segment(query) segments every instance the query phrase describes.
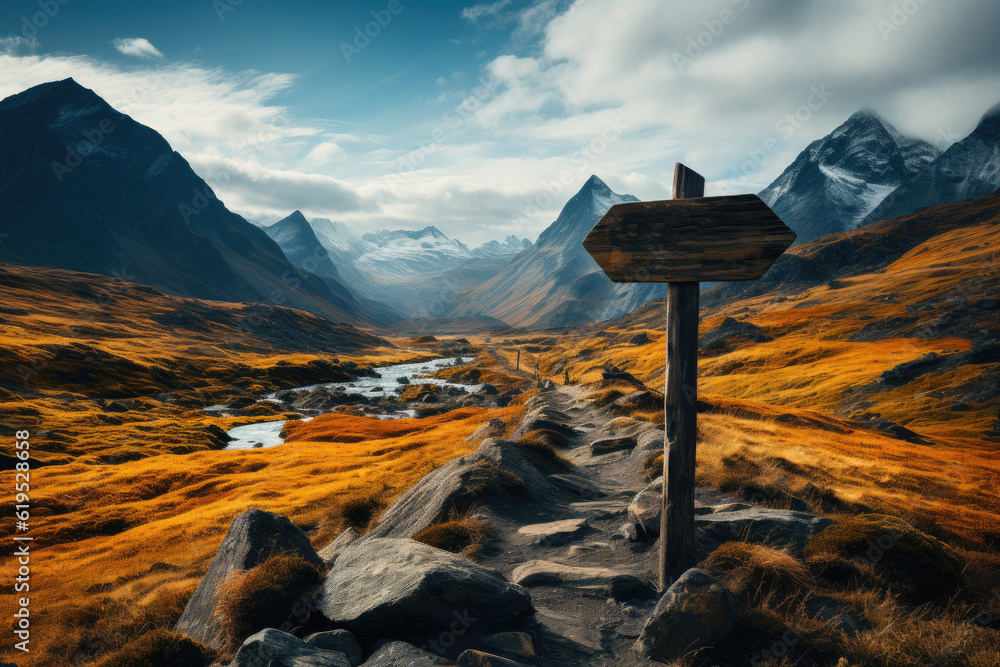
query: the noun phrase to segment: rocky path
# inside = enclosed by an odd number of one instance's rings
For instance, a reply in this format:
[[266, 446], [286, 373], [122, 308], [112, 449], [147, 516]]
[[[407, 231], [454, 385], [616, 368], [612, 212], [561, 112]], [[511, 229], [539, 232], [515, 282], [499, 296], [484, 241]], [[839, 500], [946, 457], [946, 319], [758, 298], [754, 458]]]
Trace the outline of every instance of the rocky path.
[[[661, 485], [648, 482], [643, 463], [664, 445], [662, 429], [624, 416], [614, 405], [597, 409], [579, 386], [550, 386], [528, 402], [524, 420], [507, 441], [488, 437], [489, 425], [476, 452], [439, 467], [401, 496], [363, 536], [350, 529], [317, 554], [298, 530], [282, 517], [253, 509], [237, 518], [175, 629], [214, 647], [221, 645], [214, 588], [234, 570], [255, 567], [275, 546], [329, 566], [328, 574], [299, 631], [307, 643], [273, 629], [263, 630], [246, 641], [232, 665], [343, 665], [381, 667], [420, 665], [498, 666], [537, 665], [546, 667], [652, 665], [642, 654], [665, 659], [732, 626], [736, 607], [729, 594], [698, 570], [661, 596], [655, 588]], [[704, 488], [695, 493], [699, 560], [723, 542], [734, 539], [778, 545], [800, 552], [807, 538], [829, 522], [809, 514], [745, 506]], [[457, 519], [474, 519], [489, 526], [490, 537], [474, 561], [410, 539], [422, 531]], [[550, 441], [561, 458], [537, 442]], [[639, 637], [648, 649], [636, 651]], [[345, 636], [358, 644], [340, 645]], [[670, 602], [684, 594], [688, 602]]]

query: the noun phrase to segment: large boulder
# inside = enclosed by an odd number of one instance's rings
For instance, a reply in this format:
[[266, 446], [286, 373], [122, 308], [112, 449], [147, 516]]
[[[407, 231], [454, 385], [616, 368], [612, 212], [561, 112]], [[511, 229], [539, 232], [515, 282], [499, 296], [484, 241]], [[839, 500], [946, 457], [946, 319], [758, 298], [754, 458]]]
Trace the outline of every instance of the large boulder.
[[517, 443], [488, 439], [483, 442], [475, 453], [451, 461], [429, 473], [402, 495], [381, 515], [378, 525], [361, 539], [412, 537], [430, 525], [447, 519], [450, 515], [468, 510], [474, 505], [495, 503], [499, 507], [515, 502], [551, 499], [552, 491], [548, 481], [525, 457]]
[[285, 517], [257, 509], [251, 509], [236, 517], [208, 569], [175, 625], [175, 631], [189, 636], [209, 646], [218, 649], [223, 647], [225, 640], [221, 626], [215, 613], [218, 602], [218, 589], [234, 571], [252, 569], [276, 552], [300, 556], [321, 569], [324, 565], [323, 561], [313, 548], [305, 534]]
[[696, 526], [700, 538], [719, 543], [731, 541], [742, 541], [754, 544], [763, 544], [774, 547], [788, 547], [794, 556], [800, 557], [806, 544], [811, 537], [832, 523], [830, 519], [802, 512], [755, 507], [743, 508], [732, 511], [717, 511], [696, 517]]
[[724, 643], [733, 632], [739, 609], [737, 601], [722, 585], [703, 570], [695, 568], [687, 571], [664, 593], [646, 622], [635, 645], [635, 650], [645, 658], [662, 662], [669, 662], [680, 658], [691, 651]]
[[245, 640], [231, 663], [231, 667], [353, 667], [342, 652], [324, 649], [313, 646], [291, 635], [275, 629], [268, 628], [261, 631]]
[[432, 653], [427, 652], [407, 643], [399, 641], [391, 641], [378, 644], [376, 649], [367, 661], [363, 663], [363, 667], [437, 667], [443, 665], [450, 665], [451, 663], [443, 658]]
[[532, 608], [529, 594], [521, 587], [510, 583], [499, 573], [476, 564], [464, 557], [408, 539], [377, 538], [353, 544], [339, 555], [324, 582], [317, 603], [319, 610], [330, 620], [366, 633], [386, 637], [398, 637], [449, 630], [463, 613], [471, 618], [488, 619], [490, 623], [501, 624], [531, 612]]
[[348, 527], [341, 532], [331, 543], [319, 550], [318, 555], [327, 563], [332, 563], [340, 552], [355, 541], [361, 537], [360, 533], [352, 527]]

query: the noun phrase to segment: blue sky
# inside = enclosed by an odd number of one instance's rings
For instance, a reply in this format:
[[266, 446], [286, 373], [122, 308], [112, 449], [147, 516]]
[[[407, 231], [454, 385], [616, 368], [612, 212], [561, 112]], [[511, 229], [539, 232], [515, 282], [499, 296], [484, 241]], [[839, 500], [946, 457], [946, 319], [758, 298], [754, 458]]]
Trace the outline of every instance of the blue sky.
[[1000, 49], [991, 32], [1000, 22], [1000, 4], [990, 0], [846, 0], [838, 3], [783, 0], [502, 0], [482, 3], [418, 1], [312, 2], [249, 0], [185, 0], [134, 2], [83, 0], [6, 0], [0, 10], [0, 98], [45, 81], [72, 76], [130, 115], [161, 132], [232, 209], [256, 220], [274, 220], [298, 208], [310, 216], [344, 220], [359, 230], [433, 225], [470, 244], [514, 234], [534, 239], [592, 172], [617, 190], [648, 199], [667, 198], [674, 161], [684, 161], [707, 176], [709, 194], [758, 191], [780, 173], [809, 142], [825, 134], [862, 106], [872, 106], [901, 130], [945, 147], [969, 132], [986, 109], [1000, 101]]

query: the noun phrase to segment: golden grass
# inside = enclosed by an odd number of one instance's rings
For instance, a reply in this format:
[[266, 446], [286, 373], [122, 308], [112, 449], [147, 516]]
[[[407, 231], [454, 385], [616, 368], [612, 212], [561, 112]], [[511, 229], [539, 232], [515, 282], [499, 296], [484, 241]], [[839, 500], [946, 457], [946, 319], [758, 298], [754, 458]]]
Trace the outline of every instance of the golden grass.
[[[470, 453], [478, 445], [465, 440], [476, 428], [493, 417], [511, 418], [525, 409], [521, 405], [498, 410], [468, 408], [419, 420], [386, 420], [331, 414], [289, 425], [287, 444], [275, 448], [237, 451], [199, 451], [183, 456], [161, 455], [111, 466], [72, 464], [38, 469], [32, 473], [33, 487], [39, 490], [37, 503], [57, 510], [32, 522], [39, 548], [33, 555], [32, 586], [48, 594], [35, 619], [38, 645], [32, 643], [34, 665], [67, 665], [75, 654], [118, 649], [150, 627], [168, 628], [173, 618], [147, 619], [145, 610], [163, 606], [162, 599], [173, 596], [182, 601], [176, 615], [197, 585], [234, 517], [252, 506], [282, 514], [306, 531], [320, 549], [346, 525], [341, 509], [355, 499], [378, 493], [386, 504], [433, 469], [458, 456]], [[123, 521], [97, 536], [87, 531], [102, 511]], [[117, 627], [95, 650], [88, 649], [107, 622]], [[340, 433], [364, 434], [367, 438], [346, 443], [335, 438]], [[10, 609], [14, 600], [5, 594], [4, 607]], [[92, 611], [100, 599], [103, 611]]]
[[216, 610], [226, 641], [225, 650], [232, 656], [246, 638], [265, 628], [278, 628], [288, 632], [298, 626], [298, 620], [294, 616], [293, 607], [298, 603], [305, 604], [308, 598], [321, 581], [324, 573], [314, 565], [300, 556], [292, 554], [274, 554], [250, 570], [233, 572], [220, 588], [218, 606]]

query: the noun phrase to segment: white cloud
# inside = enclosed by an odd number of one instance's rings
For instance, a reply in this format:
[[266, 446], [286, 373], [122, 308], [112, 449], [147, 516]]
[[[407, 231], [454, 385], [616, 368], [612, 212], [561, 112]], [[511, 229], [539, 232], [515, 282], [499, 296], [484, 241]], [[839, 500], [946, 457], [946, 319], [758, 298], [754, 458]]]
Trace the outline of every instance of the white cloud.
[[125, 55], [144, 59], [163, 58], [164, 54], [157, 49], [151, 42], [144, 38], [116, 38], [112, 43], [115, 49]]
[[17, 56], [27, 54], [33, 54], [39, 46], [39, 42], [34, 38], [30, 39], [20, 36], [0, 37], [0, 55]]
[[516, 14], [506, 10], [511, 4], [511, 0], [500, 0], [492, 3], [483, 3], [464, 8], [460, 12], [461, 17], [470, 23], [478, 27], [495, 29], [500, 28], [508, 24], [516, 18]]

